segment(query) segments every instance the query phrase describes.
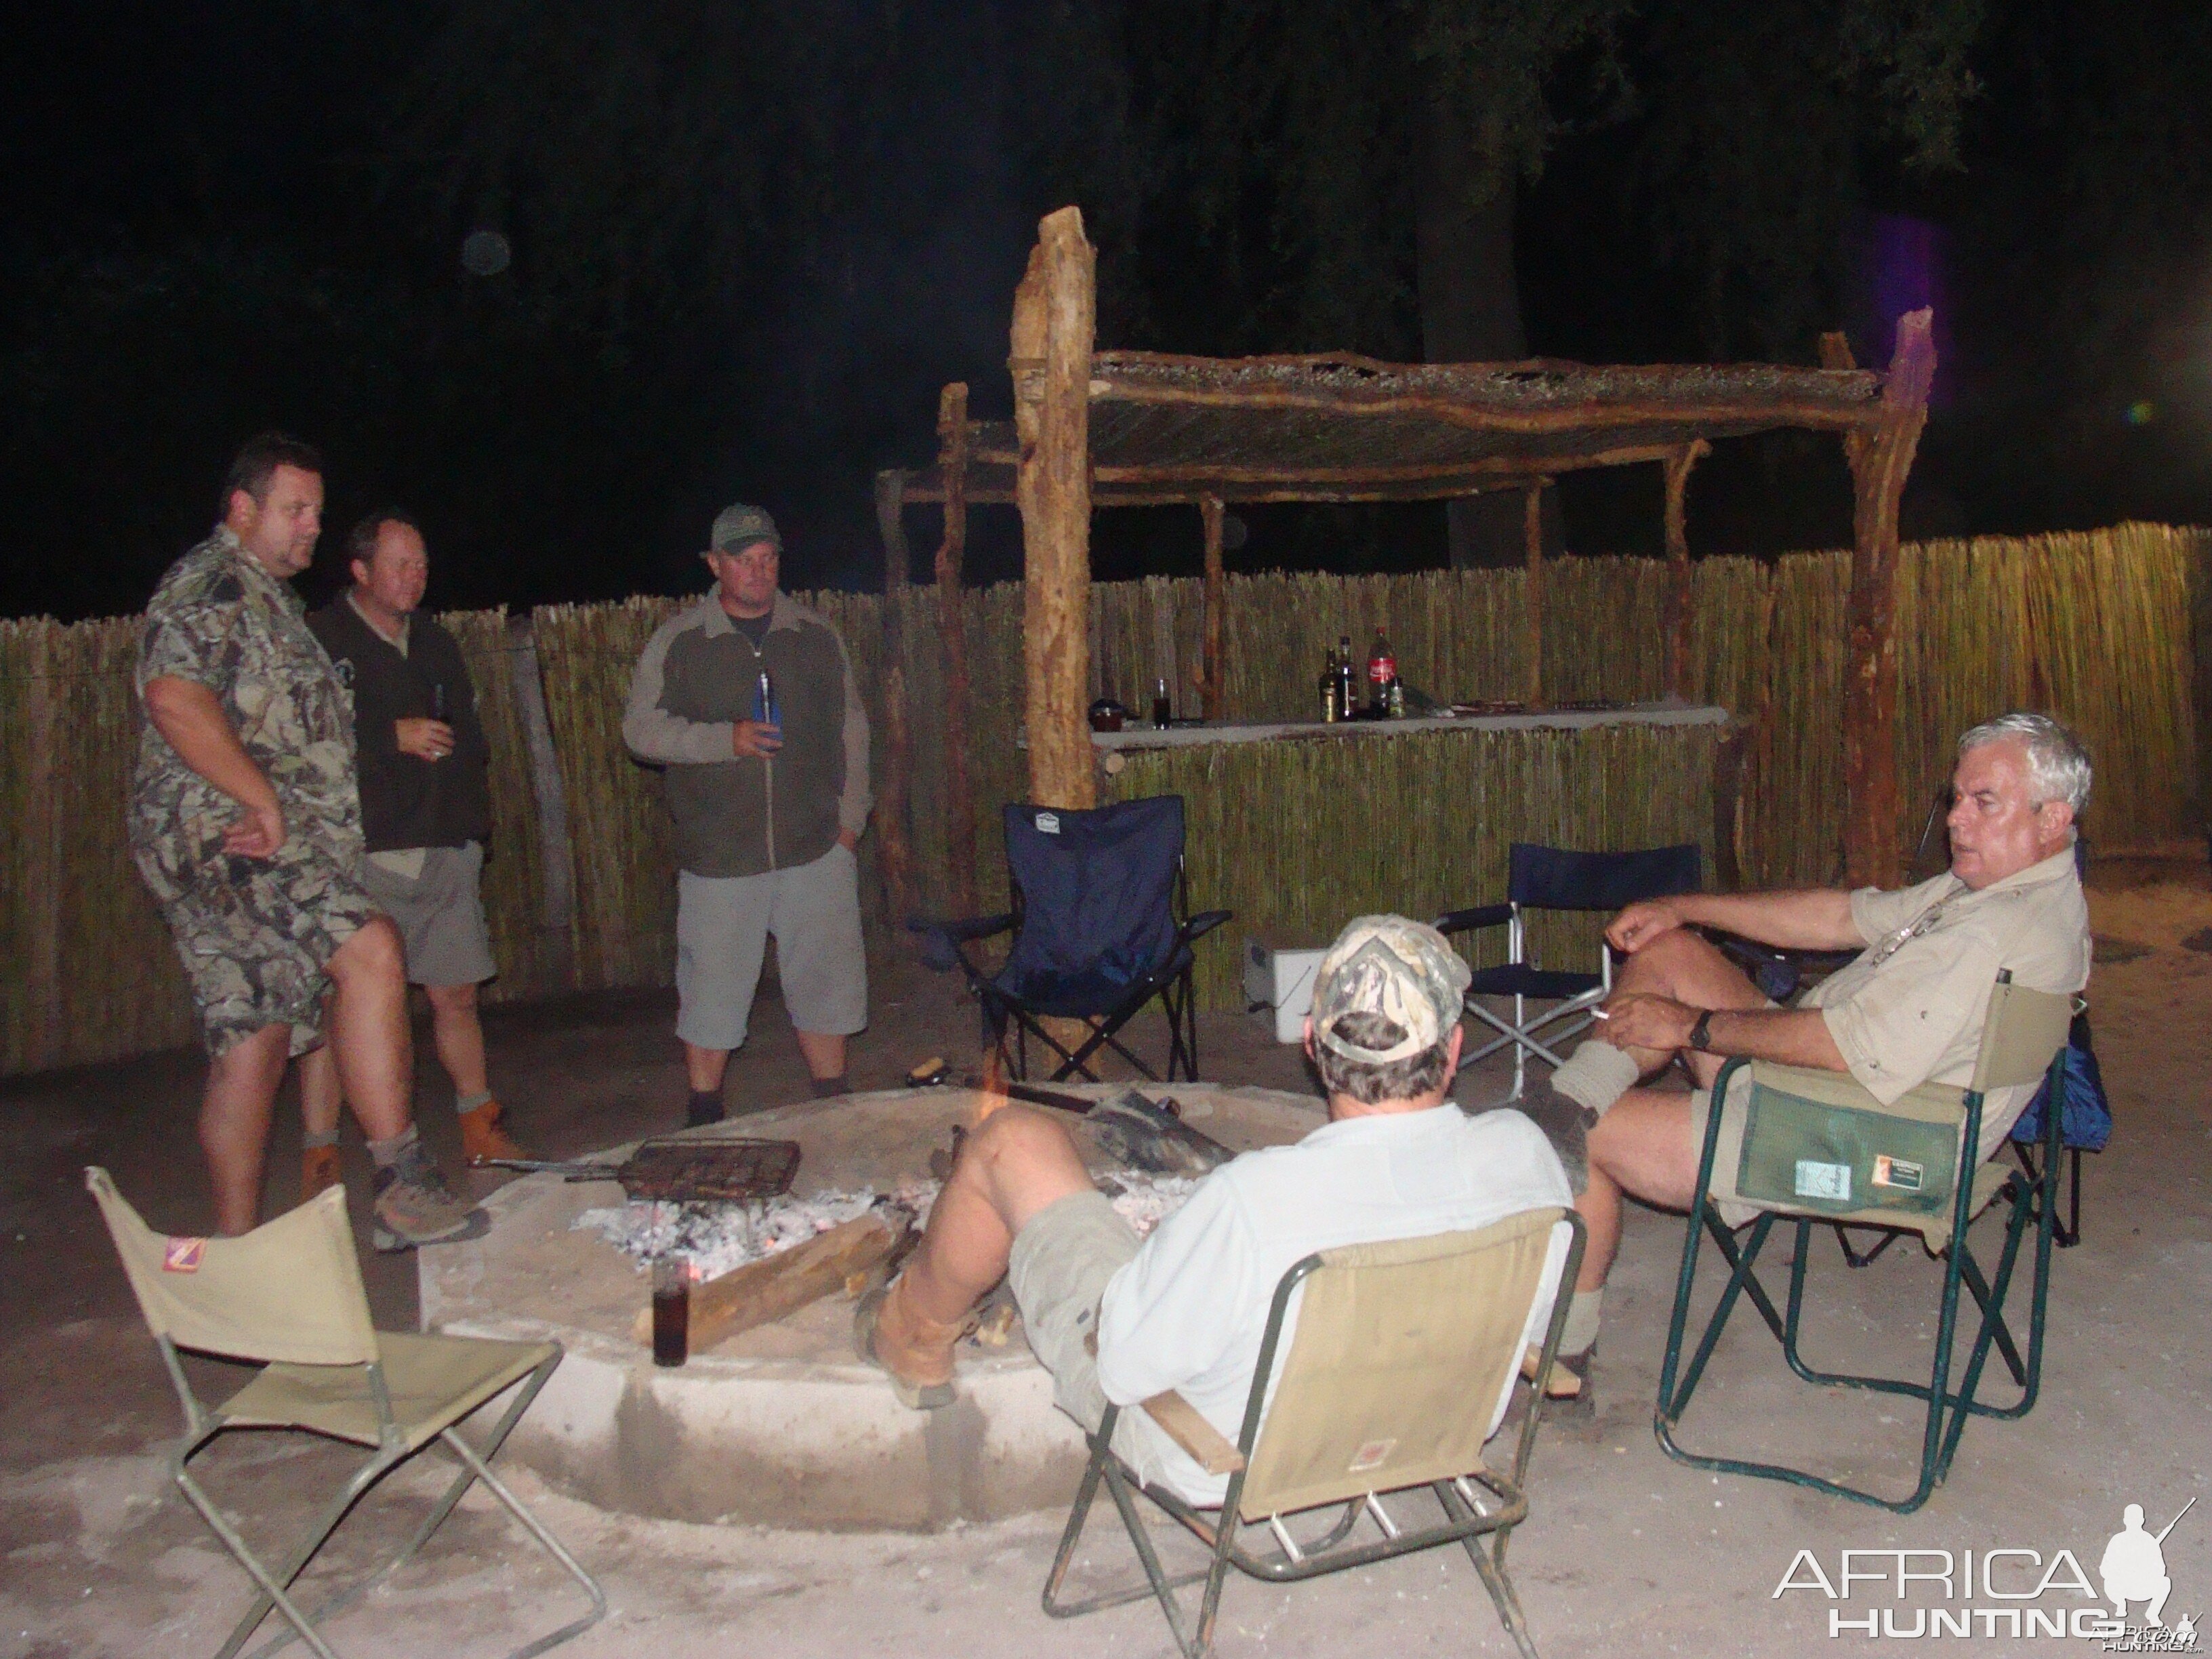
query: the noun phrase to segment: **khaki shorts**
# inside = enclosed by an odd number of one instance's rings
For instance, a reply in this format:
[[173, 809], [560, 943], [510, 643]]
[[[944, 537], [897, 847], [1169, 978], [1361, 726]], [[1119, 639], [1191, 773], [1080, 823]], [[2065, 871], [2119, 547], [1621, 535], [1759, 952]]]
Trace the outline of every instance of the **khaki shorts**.
[[[1108, 1403], [1098, 1383], [1097, 1359], [1085, 1343], [1096, 1330], [1099, 1305], [1108, 1281], [1138, 1253], [1140, 1241], [1104, 1195], [1091, 1191], [1068, 1194], [1040, 1211], [1017, 1233], [1011, 1253], [1007, 1279], [1021, 1314], [1030, 1349], [1054, 1378], [1055, 1403], [1087, 1430], [1097, 1430]], [[1116, 1430], [1116, 1450], [1121, 1449], [1122, 1433]]]
[[[1741, 1166], [1751, 1081], [1749, 1068], [1745, 1067], [1732, 1079], [1729, 1097], [1723, 1108], [1710, 1189], [1723, 1222], [1732, 1227], [1743, 1225], [1760, 1212], [1759, 1208], [1740, 1200], [1735, 1181]], [[1695, 1162], [1701, 1155], [1711, 1114], [1711, 1091], [1699, 1089], [1691, 1094], [1690, 1141], [1693, 1181]]]
[[483, 854], [482, 845], [472, 841], [459, 848], [425, 848], [420, 872], [414, 879], [383, 866], [370, 854], [366, 865], [366, 888], [371, 898], [393, 920], [404, 938], [407, 979], [410, 983], [441, 987], [480, 983], [497, 972], [490, 951], [479, 884]]
[[779, 975], [787, 1012], [798, 1030], [847, 1036], [866, 1026], [866, 967], [861, 933], [855, 854], [835, 844], [823, 856], [809, 864], [750, 877], [714, 878], [679, 872], [676, 980], [679, 996], [678, 1037], [699, 1048], [726, 1051], [743, 1046], [769, 934], [776, 939]]

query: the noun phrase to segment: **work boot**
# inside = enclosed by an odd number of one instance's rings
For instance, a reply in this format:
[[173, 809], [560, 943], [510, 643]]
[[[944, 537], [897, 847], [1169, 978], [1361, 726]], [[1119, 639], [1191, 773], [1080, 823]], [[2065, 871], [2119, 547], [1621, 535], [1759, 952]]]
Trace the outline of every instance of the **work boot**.
[[504, 1109], [496, 1100], [489, 1100], [459, 1115], [465, 1161], [473, 1166], [495, 1158], [520, 1159], [528, 1156], [503, 1127]]
[[379, 1251], [395, 1252], [422, 1245], [480, 1237], [489, 1229], [489, 1218], [481, 1209], [471, 1206], [454, 1194], [426, 1146], [411, 1140], [393, 1164], [376, 1170], [373, 1181], [374, 1245]]
[[305, 1146], [302, 1154], [301, 1201], [304, 1204], [313, 1200], [324, 1191], [340, 1183], [342, 1177], [339, 1148], [334, 1144]]
[[953, 1346], [969, 1326], [966, 1318], [948, 1324], [932, 1320], [911, 1310], [902, 1279], [886, 1290], [872, 1291], [861, 1298], [855, 1313], [855, 1343], [860, 1357], [885, 1370], [896, 1397], [911, 1410], [933, 1410], [952, 1403]]

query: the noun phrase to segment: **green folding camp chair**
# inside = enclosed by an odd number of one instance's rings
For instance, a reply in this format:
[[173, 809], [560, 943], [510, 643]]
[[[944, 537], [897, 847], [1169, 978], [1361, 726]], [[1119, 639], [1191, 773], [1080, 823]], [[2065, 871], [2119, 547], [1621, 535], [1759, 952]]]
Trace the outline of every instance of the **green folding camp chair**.
[[[1228, 1567], [1273, 1582], [1291, 1582], [1455, 1542], [1462, 1543], [1522, 1656], [1536, 1656], [1504, 1560], [1510, 1533], [1527, 1516], [1526, 1471], [1569, 1297], [1558, 1294], [1533, 1372], [1531, 1400], [1506, 1470], [1486, 1467], [1482, 1452], [1496, 1407], [1522, 1366], [1527, 1325], [1540, 1295], [1574, 1282], [1583, 1249], [1584, 1226], [1571, 1209], [1528, 1211], [1479, 1231], [1334, 1249], [1307, 1257], [1285, 1272], [1273, 1296], [1238, 1440], [1234, 1445], [1174, 1391], [1143, 1402], [1144, 1411], [1210, 1473], [1229, 1477], [1224, 1501], [1212, 1517], [1176, 1492], [1143, 1482], [1110, 1448], [1120, 1409], [1110, 1406], [1090, 1440], [1091, 1457], [1042, 1595], [1046, 1612], [1064, 1619], [1155, 1595], [1185, 1659], [1208, 1652]], [[1058, 1595], [1102, 1481], [1121, 1516], [1148, 1582], [1069, 1604]], [[1170, 1577], [1164, 1570], [1133, 1500], [1139, 1492], [1188, 1528], [1212, 1551], [1206, 1567]], [[1391, 1515], [1383, 1497], [1428, 1486], [1442, 1516], [1424, 1525]], [[1300, 1544], [1285, 1522], [1305, 1510], [1343, 1506], [1322, 1536]], [[1266, 1524], [1276, 1547], [1256, 1555], [1238, 1541], [1239, 1526]], [[1555, 1279], [1545, 1271], [1556, 1229], [1569, 1234], [1564, 1269]], [[1204, 1581], [1194, 1629], [1175, 1591]], [[1293, 1298], [1304, 1288], [1287, 1355], [1278, 1354]], [[1375, 1542], [1347, 1542], [1364, 1515], [1379, 1532]]]
[[[1709, 1111], [1655, 1410], [1655, 1433], [1670, 1456], [1700, 1468], [1781, 1480], [1904, 1513], [1917, 1510], [1945, 1477], [1969, 1417], [2024, 1417], [2038, 1397], [2061, 1166], [2057, 1127], [2065, 1082], [2062, 1054], [2076, 999], [2014, 985], [2006, 973], [1994, 988], [1971, 1087], [1922, 1085], [1886, 1108], [1847, 1075], [1735, 1059], [1722, 1068], [1711, 1098], [1720, 1103], [1740, 1073], [1749, 1071], [1739, 1146], [1722, 1109]], [[1926, 1407], [1917, 1484], [1902, 1498], [1891, 1498], [1787, 1466], [1690, 1452], [1677, 1443], [1676, 1430], [1740, 1297], [1750, 1299], [1800, 1379], [1826, 1387], [1875, 1390], [1921, 1401]], [[1931, 1370], [1926, 1381], [1815, 1370], [1801, 1354], [1800, 1331], [1814, 1229], [1839, 1224], [1918, 1236], [1943, 1261]], [[1985, 1094], [2048, 1077], [2044, 1156], [2034, 1176], [1977, 1161]], [[1731, 1272], [1686, 1368], [1680, 1364], [1698, 1255], [1709, 1236]], [[1755, 1270], [1772, 1230], [1783, 1220], [1795, 1227], [1786, 1310], [1778, 1311]], [[2026, 1354], [2004, 1318], [2022, 1243], [2031, 1226], [2036, 1236]], [[1985, 1277], [1967, 1242], [1972, 1220], [2002, 1195], [2007, 1201], [2003, 1242], [1994, 1273]], [[1953, 1385], [1953, 1364], [1962, 1285], [1981, 1312], [1962, 1373]], [[2001, 1358], [2021, 1395], [2008, 1406], [1983, 1400], [1980, 1387], [1992, 1351]], [[1740, 1222], [1747, 1212], [1755, 1216], [1740, 1248], [1723, 1213]]]
[[[261, 1590], [218, 1656], [234, 1656], [273, 1609], [291, 1626], [257, 1651], [256, 1659], [299, 1638], [321, 1659], [335, 1659], [319, 1626], [410, 1559], [478, 1480], [585, 1589], [592, 1607], [580, 1619], [517, 1649], [510, 1659], [530, 1659], [595, 1625], [607, 1608], [599, 1584], [486, 1466], [562, 1360], [561, 1345], [377, 1332], [372, 1326], [341, 1189], [335, 1188], [239, 1238], [176, 1237], [154, 1232], [119, 1194], [105, 1169], [85, 1171], [183, 1407], [186, 1432], [170, 1459], [174, 1482]], [[190, 1459], [227, 1430], [293, 1429], [372, 1449], [289, 1553], [274, 1565], [258, 1556], [189, 1469]], [[303, 1613], [289, 1593], [295, 1580], [356, 1501], [389, 1471], [436, 1439], [460, 1462], [459, 1474], [400, 1549], [351, 1587]], [[197, 1396], [179, 1360], [179, 1348], [260, 1364], [262, 1370], [222, 1406], [211, 1408]], [[457, 1431], [460, 1421], [511, 1388], [516, 1392], [478, 1449]]]

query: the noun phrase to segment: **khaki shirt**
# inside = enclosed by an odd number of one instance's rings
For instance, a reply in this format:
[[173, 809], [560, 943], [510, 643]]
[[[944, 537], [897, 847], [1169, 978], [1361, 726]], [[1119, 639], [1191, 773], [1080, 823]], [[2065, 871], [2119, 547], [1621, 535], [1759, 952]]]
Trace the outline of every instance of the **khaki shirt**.
[[[1991, 990], [2000, 969], [2010, 969], [2014, 982], [2050, 993], [2076, 994], [2087, 984], [2091, 964], [2088, 913], [2071, 848], [1978, 891], [1948, 873], [1903, 890], [1862, 889], [1850, 895], [1851, 915], [1869, 949], [1808, 994], [1801, 1006], [1820, 1009], [1852, 1076], [1886, 1105], [1928, 1080], [1965, 1089], [1971, 1084]], [[1979, 1155], [1984, 1160], [1998, 1147], [2033, 1093], [2033, 1085], [1992, 1091], [1984, 1103]]]

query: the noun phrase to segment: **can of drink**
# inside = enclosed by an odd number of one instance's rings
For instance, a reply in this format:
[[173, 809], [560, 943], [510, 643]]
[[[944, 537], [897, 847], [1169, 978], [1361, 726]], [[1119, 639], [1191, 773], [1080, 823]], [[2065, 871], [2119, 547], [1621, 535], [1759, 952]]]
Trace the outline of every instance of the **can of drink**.
[[759, 672], [755, 693], [753, 719], [757, 723], [781, 727], [775, 690], [770, 674], [763, 666]]
[[434, 684], [432, 719], [443, 722], [447, 717], [446, 690], [443, 682]]
[[688, 1360], [688, 1335], [691, 1262], [683, 1256], [657, 1256], [653, 1266], [653, 1348], [654, 1364], [662, 1367], [681, 1367]]

